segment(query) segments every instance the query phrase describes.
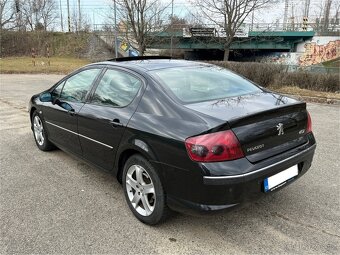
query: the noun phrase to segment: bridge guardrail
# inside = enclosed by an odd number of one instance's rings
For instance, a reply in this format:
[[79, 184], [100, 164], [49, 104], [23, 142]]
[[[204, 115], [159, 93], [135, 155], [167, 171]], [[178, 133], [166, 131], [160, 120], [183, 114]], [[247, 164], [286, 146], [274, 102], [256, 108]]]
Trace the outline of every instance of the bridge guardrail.
[[[282, 32], [296, 31], [299, 32], [310, 31], [314, 31], [320, 33], [334, 33], [340, 31], [340, 27], [339, 20], [330, 23], [326, 26], [320, 23], [294, 23], [294, 22], [283, 24], [285, 23], [245, 23], [241, 25], [238, 32], [269, 32], [273, 31]], [[164, 25], [155, 27], [152, 28], [151, 33], [156, 32], [166, 32], [183, 31], [184, 28], [189, 31], [193, 30], [193, 33], [203, 31], [206, 37], [208, 34], [217, 36], [224, 33], [223, 25], [219, 26], [215, 24], [210, 24], [200, 24], [196, 25], [184, 24], [173, 25], [169, 24]], [[104, 31], [109, 32], [113, 32], [115, 29], [113, 24], [93, 24], [93, 32], [100, 32]], [[123, 33], [129, 33], [129, 31], [123, 31]]]

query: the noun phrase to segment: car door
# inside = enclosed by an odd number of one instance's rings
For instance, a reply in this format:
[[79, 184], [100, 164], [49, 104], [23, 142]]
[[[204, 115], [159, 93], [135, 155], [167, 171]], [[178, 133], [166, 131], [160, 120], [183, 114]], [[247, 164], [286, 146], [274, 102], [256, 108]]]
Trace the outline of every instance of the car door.
[[82, 153], [78, 135], [77, 120], [77, 115], [82, 106], [83, 106], [87, 96], [93, 84], [101, 70], [100, 68], [93, 68], [89, 69], [83, 70], [63, 80], [52, 92], [52, 102], [44, 103], [43, 114], [49, 138], [53, 142], [57, 145], [78, 155], [82, 155]]
[[130, 72], [119, 69], [107, 69], [99, 81], [97, 86], [93, 92], [91, 99], [83, 106], [78, 115], [78, 125], [79, 137], [84, 157], [99, 166], [108, 170], [112, 169], [119, 143], [126, 126], [135, 110], [141, 97], [144, 84], [142, 78]]

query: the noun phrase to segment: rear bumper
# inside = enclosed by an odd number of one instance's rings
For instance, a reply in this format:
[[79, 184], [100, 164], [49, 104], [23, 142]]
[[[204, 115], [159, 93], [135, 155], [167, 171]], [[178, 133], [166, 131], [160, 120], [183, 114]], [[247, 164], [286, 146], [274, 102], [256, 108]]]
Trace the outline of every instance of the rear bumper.
[[[249, 172], [241, 174], [218, 176], [203, 176], [201, 180], [201, 185], [192, 184], [193, 188], [191, 191], [193, 194], [184, 198], [180, 196], [173, 196], [170, 192], [168, 195], [168, 204], [171, 209], [182, 212], [192, 214], [200, 214], [210, 212], [214, 212], [233, 208], [241, 204], [256, 200], [260, 197], [282, 189], [296, 180], [306, 173], [311, 166], [316, 146], [315, 142], [313, 145], [306, 145], [293, 151], [288, 152], [282, 155], [278, 155], [281, 159], [273, 158], [266, 160], [260, 164], [252, 165], [256, 168]], [[273, 191], [266, 193], [264, 191], [264, 179], [287, 169], [294, 165], [298, 165], [298, 176], [286, 181], [284, 184]], [[186, 188], [190, 188], [189, 182]], [[205, 164], [205, 168], [210, 167]]]
[[[283, 160], [261, 168], [247, 173], [237, 175], [219, 176], [203, 176], [203, 183], [207, 185], [222, 185], [229, 184], [235, 182], [239, 180], [243, 182], [251, 181], [259, 177], [269, 177], [269, 176], [286, 169], [293, 165], [303, 163], [308, 163], [308, 161], [304, 161], [300, 162], [302, 158], [304, 158], [310, 154], [314, 154], [315, 149], [317, 144], [315, 144], [305, 150], [298, 153]], [[302, 169], [303, 168], [299, 167], [299, 176]], [[266, 175], [271, 174], [268, 176]]]

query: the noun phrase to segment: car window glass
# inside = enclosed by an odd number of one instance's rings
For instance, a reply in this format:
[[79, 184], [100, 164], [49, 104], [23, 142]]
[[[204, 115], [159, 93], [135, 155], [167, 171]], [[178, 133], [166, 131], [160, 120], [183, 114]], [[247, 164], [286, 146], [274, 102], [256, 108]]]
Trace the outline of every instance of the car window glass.
[[66, 82], [64, 81], [62, 82], [53, 90], [51, 94], [53, 99], [55, 98], [59, 98], [64, 84]]
[[93, 82], [96, 78], [100, 71], [100, 69], [89, 69], [80, 72], [74, 75], [67, 79], [61, 93], [60, 98], [62, 100], [73, 102], [83, 102], [87, 93], [90, 89]]
[[136, 95], [142, 84], [142, 81], [134, 76], [122, 71], [114, 70], [109, 70], [106, 71], [98, 85], [92, 99], [91, 103], [110, 106], [119, 107], [123, 107], [128, 105], [133, 100]]
[[242, 77], [226, 69], [213, 66], [195, 66], [194, 68], [190, 67], [191, 68], [171, 68], [155, 70], [150, 72], [160, 80], [167, 90], [169, 90], [179, 99], [184, 103], [190, 103], [227, 98], [228, 97], [234, 97], [259, 92], [262, 90], [249, 81]]

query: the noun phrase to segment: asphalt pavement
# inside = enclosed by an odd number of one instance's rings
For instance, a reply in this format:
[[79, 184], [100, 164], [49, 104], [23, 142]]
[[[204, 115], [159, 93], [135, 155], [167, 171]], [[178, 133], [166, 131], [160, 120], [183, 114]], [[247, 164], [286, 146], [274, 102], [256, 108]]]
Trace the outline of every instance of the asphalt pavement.
[[52, 253], [75, 254], [105, 253], [110, 254], [340, 254], [340, 169], [339, 165], [340, 147], [340, 105], [307, 104], [312, 117], [314, 133], [318, 144], [312, 168], [302, 178], [280, 191], [269, 195], [241, 209], [212, 216], [196, 217], [180, 214], [176, 214], [163, 224], [155, 227], [146, 226], [135, 219], [126, 204], [121, 186], [111, 174], [97, 169], [59, 150], [48, 152], [39, 151], [34, 142], [26, 109], [29, 98], [34, 94], [48, 88], [63, 76], [57, 75], [6, 75], [0, 74], [0, 99], [0, 253], [32, 253], [41, 254]]

